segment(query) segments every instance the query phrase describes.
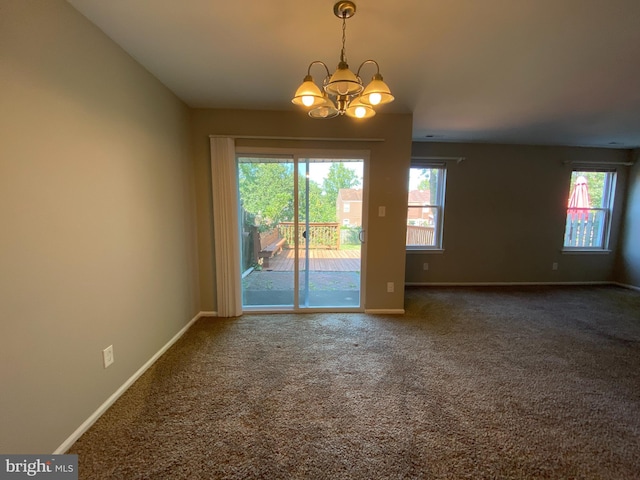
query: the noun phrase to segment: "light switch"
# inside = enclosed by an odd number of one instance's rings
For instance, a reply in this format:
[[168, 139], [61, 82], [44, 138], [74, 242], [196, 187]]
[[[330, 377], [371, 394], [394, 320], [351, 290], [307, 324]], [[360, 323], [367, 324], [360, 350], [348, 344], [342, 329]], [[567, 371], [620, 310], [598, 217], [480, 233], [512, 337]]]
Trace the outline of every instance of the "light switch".
[[384, 217], [386, 214], [386, 207], [384, 206], [379, 206], [379, 210], [378, 213], [379, 217]]

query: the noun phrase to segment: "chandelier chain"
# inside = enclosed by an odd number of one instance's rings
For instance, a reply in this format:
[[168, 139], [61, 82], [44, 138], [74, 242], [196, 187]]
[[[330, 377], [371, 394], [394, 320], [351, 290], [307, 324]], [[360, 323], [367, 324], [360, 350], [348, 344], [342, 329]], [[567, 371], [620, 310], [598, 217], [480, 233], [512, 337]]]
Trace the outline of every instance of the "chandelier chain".
[[346, 50], [345, 46], [346, 42], [346, 15], [343, 15], [342, 20], [343, 18], [342, 33], [342, 45], [341, 58], [341, 62], [347, 63], [346, 54]]

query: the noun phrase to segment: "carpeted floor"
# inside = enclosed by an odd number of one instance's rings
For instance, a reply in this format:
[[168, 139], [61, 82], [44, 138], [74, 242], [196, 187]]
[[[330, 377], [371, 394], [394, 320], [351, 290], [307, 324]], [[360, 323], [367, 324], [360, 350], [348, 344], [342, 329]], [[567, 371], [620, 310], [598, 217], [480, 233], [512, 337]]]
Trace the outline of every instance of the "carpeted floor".
[[79, 455], [80, 479], [326, 479], [477, 478], [624, 479], [640, 478], [640, 293], [616, 287], [507, 287], [503, 288], [450, 288], [408, 289], [404, 316], [374, 316], [362, 314], [292, 314], [246, 315], [237, 319], [201, 319], [69, 450]]

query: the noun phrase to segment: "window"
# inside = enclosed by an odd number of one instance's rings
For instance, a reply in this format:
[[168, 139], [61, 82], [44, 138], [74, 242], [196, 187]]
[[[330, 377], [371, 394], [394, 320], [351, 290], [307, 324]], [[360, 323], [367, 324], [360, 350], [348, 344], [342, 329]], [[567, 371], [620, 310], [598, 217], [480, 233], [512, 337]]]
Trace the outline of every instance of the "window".
[[615, 171], [599, 169], [573, 169], [571, 176], [570, 192], [567, 204], [567, 214], [565, 227], [564, 246], [565, 250], [604, 250], [608, 248], [611, 214], [615, 189], [616, 175]]
[[349, 213], [350, 211], [350, 203], [344, 203], [343, 208], [343, 212], [345, 213]]
[[406, 244], [408, 250], [442, 249], [443, 216], [446, 169], [443, 165], [436, 165], [428, 163], [418, 163], [414, 161], [410, 169], [408, 202]]

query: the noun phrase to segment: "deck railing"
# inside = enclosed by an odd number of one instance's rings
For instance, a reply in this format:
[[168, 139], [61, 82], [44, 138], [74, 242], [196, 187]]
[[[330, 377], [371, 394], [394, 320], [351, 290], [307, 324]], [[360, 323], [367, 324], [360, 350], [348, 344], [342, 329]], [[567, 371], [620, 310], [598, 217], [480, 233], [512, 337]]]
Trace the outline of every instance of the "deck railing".
[[434, 246], [434, 226], [422, 226], [408, 225], [406, 235], [406, 245], [415, 245]]
[[[310, 223], [308, 232], [306, 236], [309, 243], [309, 248], [340, 249], [340, 223]], [[285, 238], [290, 246], [295, 245], [295, 228], [293, 222], [280, 222], [278, 226], [281, 236]], [[299, 224], [298, 230], [301, 241], [303, 240], [303, 234], [306, 229], [305, 224]]]

